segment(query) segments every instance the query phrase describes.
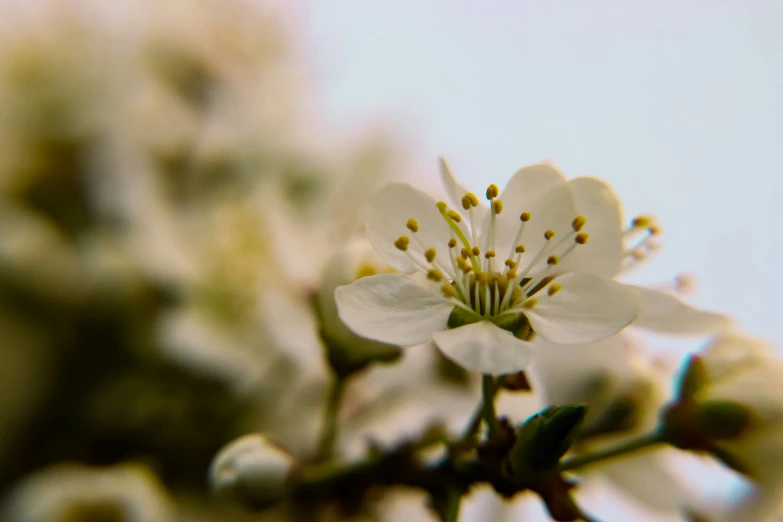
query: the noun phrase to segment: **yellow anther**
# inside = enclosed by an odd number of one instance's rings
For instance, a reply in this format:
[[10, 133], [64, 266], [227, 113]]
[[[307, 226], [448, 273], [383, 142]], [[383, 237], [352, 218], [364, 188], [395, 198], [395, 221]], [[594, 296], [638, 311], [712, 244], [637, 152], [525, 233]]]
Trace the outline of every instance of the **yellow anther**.
[[410, 239], [406, 236], [400, 236], [394, 243], [395, 247], [402, 251], [407, 251], [410, 241]]
[[499, 189], [497, 185], [493, 183], [489, 185], [486, 191], [486, 195], [487, 199], [491, 200], [499, 196]]
[[448, 210], [447, 214], [451, 219], [457, 223], [461, 222], [463, 220], [462, 219], [461, 215], [457, 212], [453, 210]]
[[490, 250], [485, 253], [485, 258], [488, 259], [494, 258], [496, 255], [496, 253], [494, 251]]
[[638, 249], [636, 249], [632, 251], [631, 250], [630, 255], [636, 260], [641, 260], [646, 259], [647, 255], [645, 251]]
[[460, 266], [460, 268], [464, 274], [466, 274], [470, 273], [473, 269], [471, 265], [467, 263], [463, 264], [465, 265]]
[[460, 252], [461, 253], [461, 257], [465, 259], [466, 260], [472, 256], [472, 252], [470, 249], [463, 247]]
[[378, 274], [378, 271], [375, 266], [369, 263], [361, 263], [357, 268], [356, 275], [355, 279], [361, 279], [361, 278]]
[[428, 262], [432, 263], [436, 257], [436, 249], [434, 248], [428, 248], [424, 253], [425, 257]]
[[472, 254], [475, 256], [479, 256], [481, 252], [480, 253], [480, 249], [478, 246], [474, 246], [472, 249]]
[[576, 235], [575, 240], [576, 243], [582, 245], [586, 244], [588, 240], [589, 236], [587, 233], [580, 233]]
[[492, 207], [495, 214], [499, 214], [502, 212], [503, 206], [502, 200], [498, 199], [496, 199], [492, 201]]
[[554, 284], [549, 285], [548, 290], [547, 292], [549, 296], [553, 296], [554, 295], [562, 289], [562, 285], [561, 285], [557, 283], [552, 283]]
[[510, 259], [506, 259], [505, 264], [509, 269], [513, 269], [516, 268], [517, 264], [514, 260]]
[[529, 298], [531, 299], [528, 299], [522, 303], [522, 307], [526, 309], [531, 309], [535, 307], [538, 301], [534, 298]]
[[430, 269], [427, 273], [427, 278], [435, 282], [440, 282], [443, 280], [443, 276], [441, 272], [439, 270], [435, 269]]
[[441, 201], [436, 202], [436, 206], [441, 213], [445, 213], [447, 211], [448, 207], [448, 206], [445, 202]]
[[506, 272], [506, 277], [510, 280], [512, 280], [516, 278], [518, 274], [517, 273], [516, 269], [512, 269], [514, 268], [510, 269]]
[[418, 232], [419, 227], [418, 224], [417, 220], [414, 218], [409, 218], [406, 225], [407, 228], [414, 233]]
[[636, 217], [632, 221], [632, 226], [636, 228], [646, 228], [652, 226], [654, 223], [654, 218], [650, 216], [641, 215]]
[[531, 217], [531, 213], [529, 212], [522, 212], [520, 216], [520, 220], [523, 222], [527, 222], [530, 221]]
[[476, 281], [480, 284], [486, 283], [487, 281], [487, 274], [483, 272], [477, 272], [475, 275]]
[[452, 285], [448, 283], [444, 283], [441, 287], [442, 294], [447, 298], [452, 298], [456, 296], [456, 293], [453, 286]]
[[449, 248], [454, 248], [457, 246], [457, 242], [456, 239], [452, 238], [451, 238], [448, 243]]
[[558, 256], [554, 255], [550, 255], [547, 259], [547, 264], [551, 266], [556, 265], [558, 264], [559, 260]]
[[461, 202], [464, 209], [468, 210], [472, 207], [477, 207], [479, 203], [478, 198], [472, 193], [466, 193], [462, 198]]
[[551, 238], [555, 236], [555, 232], [551, 230], [547, 230], [544, 234], [544, 236], [547, 241], [550, 240], [551, 240]]
[[656, 225], [652, 225], [647, 228], [648, 233], [651, 235], [656, 236], [654, 235], [659, 235], [662, 231], [660, 227]]
[[515, 252], [518, 253], [522, 253], [526, 252], [526, 249], [524, 245], [522, 244], [520, 244], [515, 247]]
[[575, 232], [579, 232], [582, 229], [586, 222], [586, 218], [583, 216], [577, 216], [572, 222], [572, 227]]

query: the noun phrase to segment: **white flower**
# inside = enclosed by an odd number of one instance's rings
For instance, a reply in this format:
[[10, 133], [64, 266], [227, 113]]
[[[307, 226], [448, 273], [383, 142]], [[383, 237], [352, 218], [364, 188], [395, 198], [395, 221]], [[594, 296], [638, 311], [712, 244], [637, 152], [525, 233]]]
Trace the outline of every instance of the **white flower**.
[[[603, 184], [587, 177], [568, 181], [559, 170], [545, 163], [523, 168], [512, 177], [502, 195], [495, 184], [486, 189], [490, 209], [484, 209], [476, 196], [453, 183], [450, 190], [456, 197], [461, 191], [459, 212], [404, 183], [388, 184], [372, 197], [365, 224], [370, 241], [387, 263], [405, 274], [423, 271], [431, 281], [440, 283], [441, 296], [399, 274], [386, 274], [363, 278], [349, 286], [336, 289], [336, 298], [341, 318], [356, 334], [387, 343], [410, 347], [433, 340], [444, 354], [468, 369], [496, 375], [520, 371], [530, 362], [535, 334], [548, 341], [565, 344], [597, 341], [611, 336], [629, 324], [637, 316], [638, 296], [634, 289], [607, 278], [618, 270], [623, 257], [621, 224], [615, 222], [617, 201]], [[592, 216], [596, 218], [590, 245], [583, 229]]]
[[260, 434], [249, 434], [241, 437], [226, 445], [215, 457], [210, 467], [209, 478], [213, 489], [218, 493], [230, 493], [259, 502], [273, 500], [283, 493], [295, 464], [293, 456]]
[[24, 480], [12, 493], [4, 513], [8, 520], [19, 522], [67, 522], [87, 520], [107, 520], [127, 522], [173, 522], [175, 518], [173, 505], [155, 476], [146, 468], [135, 465], [121, 465], [108, 468], [97, 468], [73, 465], [60, 465], [37, 473]]
[[717, 337], [701, 352], [691, 358], [680, 380], [678, 397], [668, 410], [665, 418], [667, 429], [673, 433], [676, 443], [685, 448], [711, 452], [727, 464], [760, 484], [783, 486], [783, 392], [783, 361], [776, 357], [766, 342], [735, 332], [728, 332]]

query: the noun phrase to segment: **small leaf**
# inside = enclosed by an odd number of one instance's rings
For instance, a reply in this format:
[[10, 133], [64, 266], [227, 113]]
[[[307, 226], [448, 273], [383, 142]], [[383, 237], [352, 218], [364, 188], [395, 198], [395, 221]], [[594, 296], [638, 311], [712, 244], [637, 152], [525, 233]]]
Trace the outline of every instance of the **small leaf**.
[[711, 400], [700, 403], [693, 411], [693, 421], [697, 429], [706, 439], [717, 440], [733, 439], [740, 435], [748, 426], [752, 419], [752, 413], [750, 409], [738, 403], [725, 400]]

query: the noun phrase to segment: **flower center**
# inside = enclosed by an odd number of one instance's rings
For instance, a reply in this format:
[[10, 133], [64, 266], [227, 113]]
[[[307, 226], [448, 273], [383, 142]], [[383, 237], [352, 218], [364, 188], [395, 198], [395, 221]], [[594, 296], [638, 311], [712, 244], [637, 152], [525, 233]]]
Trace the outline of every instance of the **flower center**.
[[[473, 193], [464, 194], [461, 202], [468, 219], [463, 221], [463, 216], [443, 202], [437, 202], [438, 211], [449, 226], [448, 255], [442, 256], [433, 248], [423, 244], [417, 236], [419, 225], [415, 218], [410, 218], [406, 225], [417, 247], [416, 251], [410, 250], [411, 236], [400, 236], [395, 242], [396, 247], [407, 254], [427, 275], [428, 279], [441, 284], [441, 292], [461, 310], [449, 325], [456, 326], [486, 319], [511, 332], [523, 328], [526, 339], [532, 331], [528, 326], [518, 324], [525, 310], [533, 308], [538, 301], [533, 296], [547, 286], [547, 295], [552, 296], [561, 289], [561, 285], [552, 282], [558, 274], [556, 266], [572, 253], [576, 247], [586, 244], [589, 235], [581, 231], [587, 220], [582, 216], [576, 216], [571, 223], [571, 230], [556, 239], [554, 230], [548, 229], [543, 234], [545, 242], [537, 252], [528, 252], [523, 242], [526, 236], [525, 226], [533, 217], [530, 212], [521, 212], [515, 236], [502, 263], [496, 249], [497, 231], [497, 217], [503, 210], [503, 203], [498, 197], [498, 186], [493, 184], [487, 188], [486, 196], [490, 204], [490, 214], [484, 230], [480, 230], [475, 211], [480, 202]], [[524, 256], [533, 257], [529, 263]]]

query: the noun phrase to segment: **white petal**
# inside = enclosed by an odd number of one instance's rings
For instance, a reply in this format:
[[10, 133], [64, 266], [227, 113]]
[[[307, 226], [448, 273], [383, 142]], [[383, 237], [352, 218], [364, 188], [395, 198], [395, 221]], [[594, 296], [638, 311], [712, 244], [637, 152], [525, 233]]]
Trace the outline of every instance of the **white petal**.
[[433, 339], [440, 350], [449, 358], [469, 370], [494, 375], [499, 375], [521, 371], [527, 366], [533, 356], [533, 350], [530, 344], [515, 338], [511, 333], [496, 326], [488, 321], [481, 321], [457, 328], [434, 333]]
[[429, 342], [434, 332], [445, 329], [450, 314], [454, 306], [445, 299], [432, 293], [400, 274], [383, 274], [362, 278], [347, 286], [338, 287], [334, 292], [340, 317], [345, 324], [360, 336], [386, 343], [403, 346], [412, 346]]
[[[462, 197], [470, 191], [456, 179], [444, 157], [439, 157], [441, 179], [446, 189], [451, 201], [451, 206], [467, 219], [470, 213], [462, 208]], [[482, 223], [488, 211], [488, 205], [480, 203], [479, 207], [474, 207], [473, 211], [474, 217], [479, 225]], [[476, 194], [478, 198], [482, 194]]]
[[414, 218], [418, 223], [418, 238], [426, 248], [434, 247], [440, 259], [448, 259], [448, 242], [450, 238], [449, 226], [436, 207], [436, 201], [428, 195], [405, 183], [392, 183], [386, 185], [374, 194], [369, 203], [365, 218], [366, 231], [373, 246], [389, 265], [405, 273], [412, 273], [419, 270], [406, 253], [396, 248], [394, 242], [402, 235], [410, 238], [409, 250], [423, 260], [422, 249], [419, 245], [406, 225], [410, 218]]
[[587, 244], [578, 246], [559, 267], [561, 271], [567, 272], [571, 271], [589, 273], [610, 277], [615, 276], [619, 270], [624, 253], [622, 236], [623, 232], [623, 219], [619, 200], [613, 190], [604, 182], [595, 178], [581, 177], [569, 181], [575, 201], [577, 214], [586, 218], [586, 224], [583, 231], [590, 235]]
[[701, 358], [706, 367], [710, 381], [722, 380], [728, 375], [745, 371], [749, 368], [762, 364], [772, 356], [772, 348], [766, 341], [738, 332], [729, 331], [717, 336], [700, 352]]
[[520, 225], [520, 213], [529, 211], [532, 219], [525, 224], [525, 230], [520, 242], [525, 245], [528, 253], [523, 257], [520, 269], [524, 268], [546, 242], [544, 232], [552, 229], [556, 234], [554, 242], [571, 231], [571, 223], [576, 215], [575, 205], [571, 188], [563, 174], [553, 166], [546, 164], [540, 164], [523, 168], [514, 175], [501, 195], [504, 209], [497, 219], [495, 249], [499, 256], [506, 256], [512, 247]]
[[700, 310], [683, 301], [671, 292], [643, 287], [636, 287], [640, 295], [640, 312], [633, 325], [660, 333], [675, 334], [689, 334], [694, 335], [712, 333], [727, 328], [731, 323], [730, 318], [724, 315]]
[[646, 506], [658, 512], [675, 512], [684, 505], [688, 498], [692, 498], [693, 492], [667, 467], [660, 450], [654, 449], [627, 456], [621, 459], [607, 460], [598, 470], [614, 484], [634, 497]]
[[538, 301], [533, 308], [524, 311], [534, 330], [546, 341], [562, 344], [586, 343], [605, 339], [615, 334], [632, 322], [637, 315], [639, 303], [638, 294], [633, 286], [623, 284], [610, 279], [590, 274], [582, 274], [568, 273], [555, 280], [563, 287], [551, 297], [547, 286], [532, 297]]

